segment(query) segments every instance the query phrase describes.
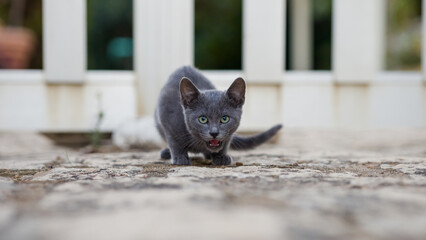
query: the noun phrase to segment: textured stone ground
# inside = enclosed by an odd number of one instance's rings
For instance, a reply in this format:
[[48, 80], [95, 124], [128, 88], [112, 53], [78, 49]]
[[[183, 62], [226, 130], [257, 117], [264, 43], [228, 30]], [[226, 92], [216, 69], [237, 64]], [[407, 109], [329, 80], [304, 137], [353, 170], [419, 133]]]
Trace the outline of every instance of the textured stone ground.
[[[426, 239], [426, 129], [366, 131], [359, 131], [291, 129], [285, 131], [279, 143], [246, 152], [232, 152], [234, 165], [227, 167], [213, 167], [200, 159], [195, 166], [177, 167], [160, 160], [158, 152], [124, 152], [93, 154], [86, 154], [54, 146], [46, 139], [38, 135], [28, 134], [0, 134], [0, 239], [241, 239]], [[235, 162], [240, 162], [243, 166], [236, 166]]]

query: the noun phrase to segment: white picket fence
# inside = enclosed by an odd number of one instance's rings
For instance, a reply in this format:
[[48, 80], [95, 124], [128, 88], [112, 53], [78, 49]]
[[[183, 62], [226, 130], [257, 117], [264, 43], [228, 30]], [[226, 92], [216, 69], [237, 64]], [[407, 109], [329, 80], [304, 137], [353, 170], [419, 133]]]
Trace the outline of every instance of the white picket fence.
[[[285, 71], [285, 0], [243, 0], [243, 71], [204, 71], [219, 88], [225, 88], [238, 76], [243, 76], [249, 84], [242, 126], [242, 130], [257, 131], [281, 121], [287, 126], [310, 127], [426, 127], [426, 61], [423, 61], [423, 71], [418, 73], [408, 72], [383, 72], [385, 40], [385, 0], [333, 0], [333, 32], [332, 71]], [[134, 0], [134, 71], [88, 71], [86, 65], [86, 0], [43, 0], [43, 70], [0, 70], [0, 130], [28, 130], [71, 132], [92, 130], [100, 108], [105, 114], [105, 120], [102, 126], [103, 130], [110, 131], [127, 119], [152, 114], [159, 90], [171, 72], [180, 65], [193, 65], [194, 28], [194, 0]], [[303, 10], [307, 7], [306, 0], [298, 7], [301, 15], [297, 14], [302, 31], [307, 22], [303, 20]], [[298, 36], [303, 48], [303, 30]], [[423, 13], [426, 9], [426, 0], [424, 2]], [[426, 57], [426, 47], [422, 55]], [[426, 28], [423, 23], [423, 33]]]

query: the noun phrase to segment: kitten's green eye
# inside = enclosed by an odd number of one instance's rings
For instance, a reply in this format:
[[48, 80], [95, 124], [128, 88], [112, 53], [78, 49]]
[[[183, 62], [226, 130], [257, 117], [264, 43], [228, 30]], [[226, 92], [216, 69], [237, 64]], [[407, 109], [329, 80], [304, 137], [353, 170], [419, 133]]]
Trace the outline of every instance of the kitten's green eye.
[[225, 116], [227, 115], [223, 116], [220, 120], [221, 123], [225, 123], [229, 122], [229, 118], [230, 120], [229, 116]]
[[198, 119], [200, 123], [205, 124], [208, 122], [208, 118], [205, 116], [200, 116]]

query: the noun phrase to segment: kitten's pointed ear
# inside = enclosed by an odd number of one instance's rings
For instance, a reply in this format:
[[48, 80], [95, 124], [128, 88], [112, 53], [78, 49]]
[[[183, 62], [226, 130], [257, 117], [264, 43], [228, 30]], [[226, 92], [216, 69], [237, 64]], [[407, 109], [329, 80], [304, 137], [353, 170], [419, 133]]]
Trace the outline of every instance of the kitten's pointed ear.
[[185, 77], [183, 77], [180, 82], [180, 86], [181, 100], [182, 103], [185, 108], [189, 106], [195, 102], [197, 100], [200, 93], [196, 86], [187, 78]]
[[242, 107], [242, 104], [243, 106], [245, 100], [245, 96], [246, 84], [244, 80], [240, 77], [241, 78], [237, 78], [228, 89], [226, 93], [231, 102], [234, 106], [235, 107]]

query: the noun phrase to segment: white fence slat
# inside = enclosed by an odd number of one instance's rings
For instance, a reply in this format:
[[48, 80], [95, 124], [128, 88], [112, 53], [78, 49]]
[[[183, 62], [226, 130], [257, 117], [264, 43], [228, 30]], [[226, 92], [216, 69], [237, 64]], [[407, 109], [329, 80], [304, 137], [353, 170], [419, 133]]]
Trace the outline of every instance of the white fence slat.
[[243, 3], [243, 68], [246, 76], [249, 81], [281, 81], [284, 71], [284, 59], [285, 53], [284, 49], [285, 43], [284, 33], [285, 25], [285, 6], [286, 0], [270, 0], [266, 2], [257, 0], [245, 0]]
[[290, 50], [291, 52], [291, 70], [310, 70], [312, 67], [312, 54], [313, 46], [312, 48], [313, 34], [313, 24], [312, 20], [313, 16], [312, 9], [312, 0], [291, 0], [291, 15], [292, 21], [291, 32], [291, 38], [292, 46]]
[[372, 80], [377, 73], [383, 69], [385, 38], [385, 0], [337, 0], [333, 2], [333, 69], [337, 82], [368, 82]]
[[134, 31], [135, 61], [134, 68], [138, 87], [138, 110], [139, 114], [153, 114], [158, 94], [162, 86], [173, 70], [183, 65], [191, 65], [193, 61], [193, 0], [134, 0]]
[[79, 83], [83, 82], [86, 70], [86, 0], [43, 0], [43, 36], [44, 68], [45, 76], [48, 82], [53, 83]]

